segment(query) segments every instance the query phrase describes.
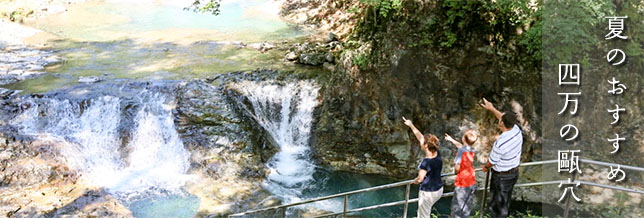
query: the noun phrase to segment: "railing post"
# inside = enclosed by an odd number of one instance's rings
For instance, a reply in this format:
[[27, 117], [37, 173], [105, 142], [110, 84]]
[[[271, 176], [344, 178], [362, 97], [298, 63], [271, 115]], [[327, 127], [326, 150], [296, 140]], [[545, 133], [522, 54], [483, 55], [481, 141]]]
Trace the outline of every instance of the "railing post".
[[348, 203], [348, 195], [344, 195], [344, 203], [343, 214], [343, 218], [346, 218], [347, 207]]
[[[571, 200], [572, 197], [570, 196], [569, 195], [566, 201], [566, 206], [564, 211], [563, 218], [567, 218], [569, 214], [569, 212]], [[572, 183], [573, 182], [577, 179], [577, 174], [575, 170], [573, 173]]]
[[404, 211], [403, 218], [407, 218], [408, 208], [408, 204], [410, 192], [410, 187], [411, 183], [408, 183], [406, 186], [405, 202], [404, 207]]
[[480, 213], [480, 218], [483, 218], [486, 210], [487, 193], [489, 182], [490, 177], [490, 173], [491, 169], [488, 169], [487, 173], [486, 174], [485, 184], [483, 192], [483, 196], [481, 204]]
[[282, 208], [281, 213], [281, 217], [284, 218], [286, 217], [286, 213], [287, 207], [283, 207], [285, 208]]

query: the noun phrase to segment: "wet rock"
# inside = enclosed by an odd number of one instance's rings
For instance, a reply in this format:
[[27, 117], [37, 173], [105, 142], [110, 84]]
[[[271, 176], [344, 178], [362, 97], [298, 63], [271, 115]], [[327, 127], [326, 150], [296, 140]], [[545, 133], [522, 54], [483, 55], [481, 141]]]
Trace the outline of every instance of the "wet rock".
[[324, 43], [329, 43], [335, 41], [339, 40], [338, 39], [338, 37], [335, 33], [331, 32], [330, 32], [326, 38], [325, 37]]
[[335, 72], [336, 68], [334, 64], [327, 62], [326, 61], [323, 65], [323, 68], [330, 72]]
[[203, 41], [199, 41], [198, 44], [208, 43], [218, 45], [231, 45], [236, 47], [237, 48], [244, 48], [247, 46], [244, 42], [238, 41], [216, 41], [212, 42]]
[[57, 56], [48, 56], [43, 59], [42, 62], [44, 66], [48, 66], [60, 63], [61, 62], [61, 58]]
[[309, 51], [309, 50], [313, 47], [309, 46], [309, 43], [305, 43], [299, 44], [300, 43], [296, 44], [295, 45], [295, 50], [297, 53], [301, 53]]
[[326, 58], [326, 55], [323, 53], [306, 53], [300, 55], [298, 61], [299, 63], [303, 64], [316, 66], [321, 65], [325, 62]]
[[[285, 56], [285, 60], [290, 61], [297, 61], [297, 63], [307, 65], [318, 66], [322, 65], [325, 69], [333, 71], [334, 70], [333, 63], [335, 63], [335, 57], [334, 52], [330, 48], [335, 46], [339, 41], [334, 41], [330, 43], [311, 43], [309, 42], [292, 44]], [[332, 43], [332, 46], [328, 45]]]
[[80, 78], [79, 76], [78, 82], [85, 83], [95, 83], [103, 80], [102, 78], [94, 76], [81, 76]]
[[[257, 142], [265, 139], [262, 133], [252, 127], [252, 122], [245, 117], [239, 115], [245, 111], [235, 103], [240, 100], [233, 90], [228, 90], [228, 86], [238, 80], [261, 79], [261, 72], [254, 72], [247, 74], [238, 73], [234, 74], [218, 75], [205, 81], [197, 80], [189, 81], [177, 90], [177, 129], [185, 145], [192, 154], [191, 161], [194, 166], [203, 166], [194, 169], [196, 174], [203, 175], [199, 182], [188, 185], [188, 191], [201, 199], [199, 214], [221, 216], [235, 212], [239, 212], [251, 209], [269, 194], [259, 188], [267, 173], [264, 163], [267, 158], [261, 157], [275, 154], [263, 154], [273, 149], [260, 149], [262, 145]], [[257, 193], [263, 193], [260, 198]], [[208, 83], [219, 84], [215, 86]]]
[[274, 49], [277, 47], [275, 44], [266, 42], [263, 42], [259, 43], [254, 43], [248, 44], [247, 48], [248, 47], [262, 52], [265, 52], [269, 50]]
[[3, 151], [1, 152], [0, 153], [0, 161], [7, 161], [14, 156], [13, 155], [11, 152], [7, 151]]
[[55, 208], [44, 216], [48, 217], [107, 217], [112, 218], [133, 217], [131, 212], [126, 208], [116, 199], [110, 195], [103, 189], [96, 190], [88, 190], [72, 202], [60, 208]]
[[285, 59], [288, 61], [294, 61], [298, 60], [299, 57], [298, 56], [294, 51], [291, 51], [286, 54]]
[[341, 42], [337, 41], [335, 41], [328, 43], [326, 46], [328, 49], [333, 50], [341, 46]]
[[330, 52], [328, 52], [325, 56], [325, 60], [328, 62], [333, 63], [335, 59], [332, 53]]
[[3, 85], [15, 83], [19, 81], [21, 81], [14, 77], [4, 77], [0, 76], [0, 85]]
[[248, 44], [247, 47], [250, 48], [257, 50], [260, 50], [262, 47], [263, 43], [250, 43], [252, 44]]
[[[54, 174], [52, 167], [48, 165], [44, 165], [29, 161], [24, 163], [16, 164], [11, 165], [3, 171], [3, 177], [1, 183], [6, 185], [10, 184], [16, 186], [21, 186], [36, 185], [48, 182], [50, 175]], [[4, 154], [8, 156], [13, 154]]]
[[61, 62], [61, 58], [55, 56], [52, 52], [20, 46], [10, 46], [3, 49], [0, 53], [0, 85], [8, 84], [45, 74], [45, 67], [53, 65]]
[[44, 66], [42, 65], [30, 64], [26, 66], [27, 70], [30, 71], [39, 71], [44, 70]]
[[267, 51], [273, 49], [275, 49], [277, 46], [275, 44], [271, 43], [264, 43], [262, 49], [262, 51]]

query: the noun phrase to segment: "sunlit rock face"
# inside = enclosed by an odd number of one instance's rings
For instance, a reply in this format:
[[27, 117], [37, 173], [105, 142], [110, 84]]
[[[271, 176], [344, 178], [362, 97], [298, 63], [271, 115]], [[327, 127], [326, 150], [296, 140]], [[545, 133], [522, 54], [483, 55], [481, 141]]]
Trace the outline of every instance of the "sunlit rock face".
[[[539, 104], [538, 87], [518, 84], [504, 90], [498, 90], [494, 77], [487, 73], [493, 70], [484, 68], [486, 61], [483, 54], [463, 49], [450, 55], [416, 50], [400, 52], [400, 55], [393, 55], [396, 61], [388, 67], [375, 72], [346, 73], [352, 79], [330, 85], [325, 89], [317, 127], [314, 134], [317, 153], [321, 160], [337, 169], [388, 175], [400, 178], [408, 178], [413, 175], [422, 154], [414, 137], [402, 121], [403, 115], [411, 120], [424, 133], [432, 133], [442, 139], [444, 132], [459, 138], [465, 129], [475, 129], [480, 133], [481, 137], [475, 147], [477, 151], [476, 164], [485, 163], [491, 145], [500, 133], [493, 115], [478, 106], [480, 99], [486, 97], [495, 102], [500, 110], [520, 112], [520, 125], [525, 129], [524, 160], [530, 160], [536, 148], [540, 127], [538, 112]], [[442, 140], [439, 148], [445, 160], [446, 172], [451, 172], [452, 165], [450, 161], [456, 153], [456, 147]], [[455, 74], [454, 69], [467, 69]], [[436, 60], [431, 63], [423, 60]]]
[[215, 87], [209, 83], [198, 80], [188, 82], [177, 91], [177, 108], [176, 119], [178, 131], [181, 135], [185, 145], [190, 152], [191, 174], [199, 175], [198, 179], [187, 183], [187, 191], [201, 198], [197, 215], [223, 215], [247, 210], [257, 205], [257, 203], [268, 197], [270, 193], [260, 188], [268, 172], [264, 167], [264, 163], [275, 150], [266, 148], [261, 150], [255, 147], [255, 140], [261, 140], [264, 136], [259, 132], [253, 132], [252, 126], [246, 124], [247, 120], [237, 114], [224, 86], [229, 82], [227, 78], [222, 77], [213, 83], [223, 84]]
[[50, 141], [44, 141], [25, 138], [11, 134], [3, 133], [0, 137], [0, 169], [0, 214], [12, 217], [56, 216], [76, 216], [85, 217], [89, 216], [112, 217], [132, 217], [130, 211], [126, 208], [115, 198], [109, 195], [104, 189], [92, 185], [82, 179], [80, 173], [66, 165], [60, 155], [58, 148], [64, 145]]

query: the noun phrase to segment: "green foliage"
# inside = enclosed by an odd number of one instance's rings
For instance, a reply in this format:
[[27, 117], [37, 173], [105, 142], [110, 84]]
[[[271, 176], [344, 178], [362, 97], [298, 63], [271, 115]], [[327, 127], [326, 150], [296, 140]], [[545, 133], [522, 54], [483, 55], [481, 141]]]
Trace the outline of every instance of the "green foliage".
[[627, 43], [625, 51], [627, 53], [628, 57], [633, 59], [638, 58], [642, 58], [644, 55], [644, 49], [642, 49], [642, 44], [644, 44], [644, 23], [642, 22], [644, 19], [644, 13], [641, 12], [644, 11], [644, 1], [627, 1], [620, 12], [619, 10], [619, 15], [627, 15], [628, 17], [625, 23], [626, 27], [626, 35], [630, 38], [626, 41]]
[[543, 39], [543, 46], [547, 53], [543, 56], [546, 63], [552, 62], [565, 63], [576, 63], [588, 64], [590, 53], [605, 41], [602, 34], [604, 28], [607, 23], [604, 17], [614, 14], [614, 5], [609, 1], [578, 0], [573, 2], [569, 1], [548, 1], [544, 13], [544, 18], [543, 30], [546, 35]]
[[384, 18], [386, 18], [391, 15], [389, 14], [400, 9], [401, 7], [401, 0], [382, 0], [381, 2], [380, 0], [379, 11], [379, 15]]
[[[640, 22], [644, 20], [644, 16], [641, 12], [644, 8], [644, 1], [623, 1], [618, 8], [612, 1], [606, 1], [579, 0], [574, 2], [564, 1], [549, 1], [544, 12], [544, 23], [543, 29], [545, 36], [543, 40], [544, 54], [544, 62], [553, 65], [559, 63], [578, 63], [595, 68], [601, 67], [594, 64], [603, 62], [605, 53], [610, 49], [619, 48], [626, 52], [628, 58], [632, 59], [641, 58], [644, 54], [642, 47], [644, 43], [644, 23]], [[608, 32], [608, 22], [605, 16], [629, 16], [625, 21], [625, 30], [623, 35], [627, 36], [628, 40], [605, 40], [605, 36]]]
[[370, 60], [370, 56], [369, 55], [364, 53], [361, 53], [353, 57], [352, 61], [354, 65], [358, 66], [361, 69], [366, 69], [368, 66]]
[[535, 13], [535, 18], [536, 20], [533, 26], [527, 30], [519, 40], [518, 44], [525, 48], [528, 54], [532, 56], [536, 60], [542, 60], [542, 28], [543, 24], [541, 16], [542, 11], [540, 10]]
[[194, 1], [191, 6], [184, 8], [184, 10], [190, 10], [194, 12], [206, 13], [210, 13], [213, 15], [219, 15], [220, 12], [221, 0], [209, 0], [204, 3], [203, 4], [201, 0], [194, 0]]
[[23, 19], [28, 16], [34, 13], [34, 11], [30, 9], [19, 8], [14, 11], [10, 12], [8, 15], [9, 20], [13, 22], [23, 22]]
[[[485, 36], [489, 36], [491, 43], [500, 46], [504, 46], [516, 40], [523, 40], [522, 34], [516, 30], [519, 29], [529, 32], [532, 26], [539, 21], [541, 8], [538, 0], [536, 5], [532, 5], [530, 0], [508, 0], [486, 1], [475, 1], [443, 0], [438, 3], [437, 11], [439, 21], [431, 23], [428, 29], [441, 32], [437, 39], [440, 46], [448, 48], [458, 45], [462, 45], [463, 42], [471, 40], [472, 33], [476, 32]], [[531, 40], [524, 40], [525, 43], [537, 43], [536, 38], [540, 37], [536, 31], [530, 34]], [[535, 45], [530, 48], [536, 53], [537, 46]]]
[[10, 13], [9, 17], [10, 21], [15, 22], [22, 22], [23, 17], [24, 15], [18, 11], [14, 11]]
[[462, 47], [468, 44], [481, 42], [488, 43], [493, 47], [489, 54], [496, 55], [502, 58], [516, 58], [517, 53], [525, 54], [531, 59], [518, 61], [527, 61], [540, 66], [542, 55], [542, 0], [498, 0], [494, 1], [476, 0], [469, 1], [455, 0], [441, 0], [434, 2], [430, 2], [379, 0], [359, 0], [367, 6], [361, 13], [362, 18], [354, 34], [362, 40], [369, 41], [377, 46], [383, 40], [383, 33], [395, 28], [399, 31], [404, 31], [404, 37], [408, 46], [412, 48], [423, 47], [433, 47], [441, 49], [449, 49]]
[[360, 0], [361, 3], [366, 6], [365, 14], [363, 15], [370, 24], [368, 24], [376, 30], [379, 25], [378, 21], [382, 22], [392, 17], [394, 13], [398, 12], [402, 7], [402, 0]]
[[[403, 7], [403, 0], [359, 0], [360, 4], [356, 7], [349, 9], [349, 12], [351, 12], [362, 18], [357, 29], [358, 35], [363, 35], [368, 36], [373, 39], [379, 31], [382, 31], [386, 22], [394, 17]], [[370, 52], [362, 52], [354, 56], [352, 59], [353, 64], [357, 66], [361, 69], [367, 69], [373, 61]], [[355, 49], [360, 47], [360, 43], [355, 39], [359, 39], [361, 37], [354, 37], [353, 39], [348, 41], [345, 45], [348, 49]]]

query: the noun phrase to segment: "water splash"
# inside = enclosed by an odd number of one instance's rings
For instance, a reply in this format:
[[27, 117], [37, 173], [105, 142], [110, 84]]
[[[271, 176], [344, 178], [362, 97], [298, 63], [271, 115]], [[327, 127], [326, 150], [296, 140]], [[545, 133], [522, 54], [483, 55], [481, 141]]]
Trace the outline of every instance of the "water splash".
[[281, 197], [288, 202], [298, 201], [302, 195], [302, 191], [311, 185], [316, 166], [311, 159], [309, 142], [313, 118], [313, 111], [318, 103], [317, 96], [319, 88], [309, 81], [302, 81], [281, 85], [273, 81], [266, 82], [241, 82], [238, 86], [251, 103], [253, 108], [251, 113], [255, 119], [271, 136], [279, 146], [280, 151], [266, 163], [270, 171], [264, 186], [267, 190]]
[[82, 99], [76, 99], [51, 97], [39, 99], [29, 99], [30, 108], [12, 120], [12, 124], [20, 127], [23, 134], [34, 136], [39, 139], [53, 142], [58, 148], [68, 166], [81, 172], [83, 178], [93, 185], [106, 188], [110, 193], [126, 196], [137, 193], [143, 193], [151, 190], [177, 192], [190, 177], [185, 174], [189, 166], [188, 160], [189, 154], [184, 147], [174, 126], [171, 101], [166, 95], [145, 90], [134, 97], [118, 97], [108, 95]]

